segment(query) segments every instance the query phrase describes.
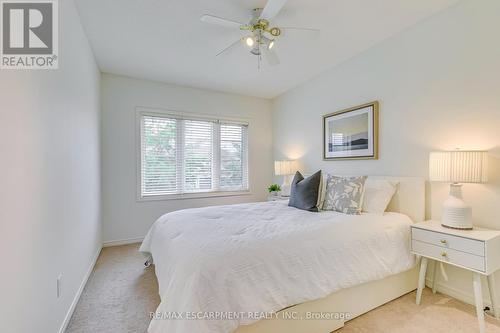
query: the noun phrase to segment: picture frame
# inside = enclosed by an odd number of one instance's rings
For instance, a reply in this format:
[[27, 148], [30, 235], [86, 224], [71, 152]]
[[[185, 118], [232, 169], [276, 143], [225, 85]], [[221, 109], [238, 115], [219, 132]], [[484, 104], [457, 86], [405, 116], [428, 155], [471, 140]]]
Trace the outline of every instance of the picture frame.
[[379, 108], [379, 101], [375, 101], [350, 108], [327, 114], [323, 116], [323, 160], [342, 160], [365, 159], [378, 159], [378, 146]]

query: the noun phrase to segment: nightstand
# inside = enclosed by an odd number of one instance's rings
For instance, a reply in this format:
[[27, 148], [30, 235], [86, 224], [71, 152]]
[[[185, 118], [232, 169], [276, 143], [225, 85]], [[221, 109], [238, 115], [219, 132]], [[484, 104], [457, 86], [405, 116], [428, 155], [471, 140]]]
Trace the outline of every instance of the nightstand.
[[289, 199], [289, 197], [279, 196], [268, 196], [267, 199], [267, 201], [288, 201]]
[[[480, 333], [484, 333], [485, 329], [481, 279], [481, 275], [487, 276], [488, 284], [492, 306], [492, 310], [496, 318], [500, 318], [496, 305], [496, 293], [494, 277], [494, 272], [500, 268], [500, 231], [476, 227], [472, 230], [458, 230], [442, 227], [439, 221], [427, 221], [411, 225], [411, 252], [422, 257], [421, 262], [416, 300], [417, 305], [421, 302], [422, 291], [425, 286], [425, 279], [428, 261], [430, 259], [459, 267], [471, 271], [473, 275], [473, 287], [477, 314], [479, 323]], [[433, 291], [435, 291], [436, 274], [433, 283]]]

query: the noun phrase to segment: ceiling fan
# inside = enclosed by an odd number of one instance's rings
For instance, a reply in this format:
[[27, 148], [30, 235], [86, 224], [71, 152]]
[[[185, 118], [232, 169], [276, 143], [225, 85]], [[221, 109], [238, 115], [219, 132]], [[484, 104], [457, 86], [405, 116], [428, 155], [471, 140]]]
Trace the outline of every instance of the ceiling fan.
[[246, 45], [249, 49], [250, 53], [257, 56], [258, 64], [259, 69], [262, 56], [272, 66], [279, 65], [279, 59], [275, 51], [275, 45], [277, 40], [281, 35], [283, 31], [290, 30], [302, 30], [319, 33], [318, 29], [309, 28], [287, 27], [279, 27], [271, 25], [270, 21], [277, 16], [288, 0], [269, 0], [264, 8], [257, 8], [253, 10], [252, 19], [246, 24], [229, 19], [207, 14], [201, 16], [200, 20], [205, 23], [212, 24], [228, 28], [237, 29], [248, 32], [248, 34], [234, 42], [215, 55], [219, 56], [230, 49], [237, 45], [242, 44]]

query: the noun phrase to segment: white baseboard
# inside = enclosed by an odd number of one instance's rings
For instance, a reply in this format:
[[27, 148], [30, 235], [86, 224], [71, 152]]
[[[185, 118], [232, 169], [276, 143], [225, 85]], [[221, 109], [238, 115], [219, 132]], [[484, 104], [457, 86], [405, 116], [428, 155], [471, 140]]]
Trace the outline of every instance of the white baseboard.
[[143, 241], [144, 237], [140, 237], [138, 238], [133, 238], [117, 240], [107, 241], [103, 242], [103, 247], [107, 247], [123, 245], [131, 244], [135, 243], [139, 243]]
[[[475, 306], [475, 299], [473, 294], [464, 291], [450, 286], [438, 280], [436, 287], [436, 290], [441, 293], [471, 305]], [[483, 298], [484, 306], [489, 306], [491, 310], [492, 305], [489, 298]], [[428, 277], [426, 279], [426, 285], [430, 288], [432, 288], [432, 279]], [[497, 311], [500, 311], [500, 306], [497, 306]], [[483, 288], [488, 287], [483, 284]], [[471, 283], [472, 285], [472, 280]]]
[[76, 293], [74, 298], [59, 330], [59, 333], [64, 333], [66, 329], [75, 310], [77, 304], [80, 298], [86, 284], [92, 272], [101, 251], [103, 247], [100, 247], [96, 252], [92, 261], [81, 283], [79, 288]]

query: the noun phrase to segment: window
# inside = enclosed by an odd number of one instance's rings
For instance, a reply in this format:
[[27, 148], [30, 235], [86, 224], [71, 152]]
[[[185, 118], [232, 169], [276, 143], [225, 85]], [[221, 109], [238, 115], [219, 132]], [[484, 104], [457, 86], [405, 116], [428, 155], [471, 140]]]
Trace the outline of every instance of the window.
[[140, 164], [140, 192], [141, 198], [157, 196], [192, 194], [196, 193], [248, 191], [248, 182], [247, 139], [248, 125], [242, 122], [236, 122], [213, 119], [193, 118], [174, 115], [146, 114], [141, 113], [140, 118], [141, 159]]

